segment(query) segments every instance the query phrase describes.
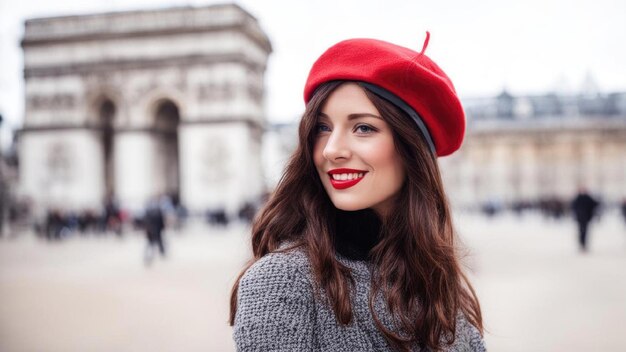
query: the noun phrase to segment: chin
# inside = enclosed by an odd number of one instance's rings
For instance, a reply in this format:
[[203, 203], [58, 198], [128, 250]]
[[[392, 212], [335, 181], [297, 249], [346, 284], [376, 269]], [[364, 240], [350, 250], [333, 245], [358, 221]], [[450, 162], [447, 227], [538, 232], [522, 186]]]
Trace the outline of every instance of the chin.
[[334, 206], [338, 209], [340, 210], [347, 211], [356, 211], [365, 209], [370, 207], [362, 203], [353, 202], [339, 201], [333, 201]]
[[338, 207], [336, 206], [337, 209], [344, 211], [357, 211], [362, 210], [367, 208], [364, 207]]

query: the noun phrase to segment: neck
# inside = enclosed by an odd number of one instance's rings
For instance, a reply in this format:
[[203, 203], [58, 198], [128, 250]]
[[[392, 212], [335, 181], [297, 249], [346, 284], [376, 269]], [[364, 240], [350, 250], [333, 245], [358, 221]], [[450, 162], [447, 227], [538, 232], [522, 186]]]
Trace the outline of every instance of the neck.
[[366, 209], [355, 211], [347, 211], [337, 210], [335, 226], [335, 245], [337, 252], [348, 259], [359, 260], [368, 260], [370, 251], [381, 240], [379, 235], [381, 223], [380, 219], [376, 212], [370, 209]]

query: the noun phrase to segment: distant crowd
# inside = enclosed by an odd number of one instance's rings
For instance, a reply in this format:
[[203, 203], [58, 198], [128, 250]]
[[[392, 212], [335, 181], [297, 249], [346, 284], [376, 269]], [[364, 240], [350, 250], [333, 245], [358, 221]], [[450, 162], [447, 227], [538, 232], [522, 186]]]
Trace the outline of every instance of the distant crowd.
[[[545, 218], [558, 220], [573, 215], [574, 209], [573, 199], [564, 199], [553, 197], [549, 198], [545, 198], [532, 202], [519, 201], [505, 204], [497, 201], [489, 201], [484, 203], [480, 206], [480, 210], [485, 216], [492, 217], [507, 212], [511, 212], [517, 215], [522, 215], [525, 213], [541, 213]], [[601, 216], [602, 212], [607, 209], [607, 205], [598, 200], [598, 205], [594, 211], [596, 216]], [[619, 205], [621, 214], [626, 222], [626, 197]]]
[[[25, 226], [32, 225], [39, 236], [52, 240], [59, 239], [74, 234], [95, 234], [99, 235], [110, 234], [122, 236], [125, 230], [141, 230], [146, 228], [146, 211], [156, 203], [164, 218], [166, 228], [181, 229], [190, 216], [201, 217], [208, 225], [225, 227], [234, 222], [240, 222], [251, 223], [257, 212], [267, 199], [267, 195], [255, 202], [249, 202], [242, 205], [236, 213], [230, 213], [224, 208], [219, 207], [207, 210], [201, 214], [190, 214], [175, 196], [162, 195], [153, 198], [143, 211], [136, 213], [132, 213], [120, 207], [112, 196], [106, 199], [100, 211], [89, 209], [78, 212], [66, 211], [52, 208], [48, 209], [44, 217], [33, 221], [29, 202], [16, 203], [9, 208], [8, 217], [9, 223]], [[531, 202], [515, 202], [506, 204], [498, 201], [489, 201], [484, 203], [477, 209], [487, 217], [494, 217], [504, 213], [513, 213], [519, 215], [526, 213], [541, 213], [545, 218], [557, 220], [575, 215], [573, 200], [569, 200], [553, 197]], [[599, 199], [593, 211], [595, 217], [599, 217], [607, 207]], [[626, 222], [626, 198], [619, 204], [621, 216]]]
[[188, 210], [179, 202], [177, 197], [162, 195], [164, 196], [153, 197], [142, 211], [133, 213], [120, 207], [112, 196], [106, 199], [100, 211], [91, 209], [75, 212], [51, 208], [47, 210], [44, 216], [37, 219], [33, 216], [29, 202], [22, 202], [14, 205], [9, 212], [9, 222], [16, 228], [28, 226], [33, 226], [35, 233], [39, 236], [51, 240], [58, 240], [76, 234], [84, 235], [88, 234], [103, 235], [111, 234], [121, 237], [126, 230], [144, 230], [150, 226], [149, 212], [156, 207], [162, 215], [165, 227], [178, 230], [184, 227], [190, 216], [201, 217], [208, 225], [225, 227], [234, 222], [243, 222], [250, 224], [261, 203], [248, 202], [242, 205], [235, 215], [230, 213], [224, 208], [219, 207], [207, 210], [204, 214], [189, 214]]

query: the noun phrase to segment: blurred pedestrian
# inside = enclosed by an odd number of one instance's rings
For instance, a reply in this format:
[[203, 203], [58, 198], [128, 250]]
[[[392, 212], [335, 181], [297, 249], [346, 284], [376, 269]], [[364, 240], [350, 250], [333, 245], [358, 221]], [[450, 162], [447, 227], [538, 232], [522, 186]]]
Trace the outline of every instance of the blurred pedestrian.
[[244, 222], [249, 225], [252, 221], [256, 212], [256, 210], [254, 206], [251, 202], [246, 202], [239, 210], [238, 214], [239, 220]]
[[162, 232], [165, 226], [164, 217], [158, 200], [154, 198], [148, 205], [144, 217], [143, 224], [145, 228], [147, 239], [147, 245], [144, 256], [144, 261], [146, 265], [150, 265], [154, 259], [155, 251], [155, 247], [157, 247], [162, 257], [166, 254], [162, 236]]
[[55, 208], [53, 209], [49, 209], [47, 213], [45, 227], [45, 233], [46, 239], [51, 240], [60, 240], [62, 236], [62, 232], [64, 225], [64, 220], [60, 210]]
[[580, 187], [578, 193], [572, 202], [572, 209], [578, 225], [579, 237], [578, 237], [580, 252], [587, 252], [587, 242], [588, 228], [589, 224], [595, 215], [599, 202], [590, 195], [584, 187]]
[[620, 208], [621, 210], [621, 214], [625, 222], [626, 222], [626, 199], [625, 197], [622, 201]]
[[119, 236], [123, 235], [122, 234], [122, 224], [120, 216], [120, 210], [118, 205], [116, 201], [112, 195], [107, 195], [104, 206], [104, 227], [106, 231], [112, 231]]

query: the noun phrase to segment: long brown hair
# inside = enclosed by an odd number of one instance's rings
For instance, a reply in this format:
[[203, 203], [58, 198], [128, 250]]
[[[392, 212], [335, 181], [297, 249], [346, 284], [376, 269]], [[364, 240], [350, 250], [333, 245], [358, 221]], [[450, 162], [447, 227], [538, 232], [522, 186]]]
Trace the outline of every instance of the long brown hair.
[[[457, 318], [461, 312], [482, 334], [482, 317], [478, 299], [469, 281], [462, 270], [450, 213], [436, 159], [429, 150], [414, 122], [391, 103], [364, 89], [366, 94], [392, 129], [397, 152], [403, 161], [407, 176], [390, 216], [382, 220], [380, 242], [371, 250], [371, 258], [377, 268], [373, 276], [369, 304], [377, 326], [392, 346], [400, 350], [411, 350], [415, 344], [437, 350], [454, 341]], [[353, 320], [349, 293], [352, 282], [351, 272], [336, 259], [334, 241], [334, 221], [337, 211], [324, 189], [315, 167], [312, 153], [319, 113], [328, 96], [343, 82], [328, 82], [319, 87], [307, 106], [299, 127], [299, 145], [289, 160], [283, 175], [270, 199], [254, 220], [252, 231], [253, 258], [239, 276], [232, 290], [231, 297], [230, 324], [233, 325], [237, 308], [237, 292], [240, 279], [248, 268], [266, 254], [277, 251], [282, 243], [289, 241], [295, 247], [301, 247], [308, 256], [318, 288], [323, 289], [339, 323], [347, 325]], [[377, 317], [373, 305], [374, 299], [381, 292], [402, 336], [384, 326]]]

